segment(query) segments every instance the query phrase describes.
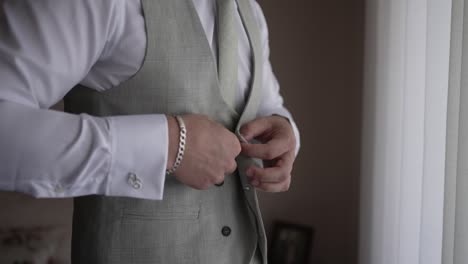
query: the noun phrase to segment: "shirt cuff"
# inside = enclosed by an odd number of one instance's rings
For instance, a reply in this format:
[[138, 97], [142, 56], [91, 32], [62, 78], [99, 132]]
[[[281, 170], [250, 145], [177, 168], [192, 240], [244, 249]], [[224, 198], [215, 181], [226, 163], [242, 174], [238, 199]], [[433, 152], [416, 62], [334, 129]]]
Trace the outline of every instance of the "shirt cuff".
[[119, 196], [158, 200], [163, 200], [164, 183], [166, 175], [166, 171], [168, 143], [168, 135], [167, 120], [165, 115], [134, 115], [130, 116], [114, 116], [108, 118], [112, 137], [112, 159], [106, 185], [106, 196]]
[[290, 124], [291, 124], [296, 141], [295, 152], [295, 156], [297, 156], [299, 152], [300, 146], [300, 135], [299, 130], [291, 115], [289, 111], [283, 107], [283, 108], [270, 109], [268, 110], [259, 111], [258, 116], [266, 117], [267, 116], [277, 115], [287, 118]]

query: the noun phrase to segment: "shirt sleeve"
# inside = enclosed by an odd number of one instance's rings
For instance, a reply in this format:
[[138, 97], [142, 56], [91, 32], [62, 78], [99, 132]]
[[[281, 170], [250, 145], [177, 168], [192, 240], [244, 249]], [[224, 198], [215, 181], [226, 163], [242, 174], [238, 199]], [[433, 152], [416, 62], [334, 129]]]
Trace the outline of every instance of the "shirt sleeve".
[[126, 1], [64, 0], [60, 1], [48, 0], [5, 0], [0, 2], [0, 184], [0, 190], [23, 192], [38, 197], [70, 197], [94, 194], [162, 200], [168, 145], [167, 121], [164, 115], [147, 115], [96, 117], [85, 114], [75, 115], [47, 109], [57, 102], [71, 89], [85, 77], [108, 45], [120, 12], [118, 4]]
[[255, 0], [251, 0], [258, 23], [259, 24], [264, 61], [263, 62], [263, 94], [258, 113], [258, 116], [264, 116], [279, 115], [287, 118], [292, 126], [296, 139], [296, 143], [295, 154], [298, 154], [300, 147], [300, 136], [298, 128], [292, 117], [291, 113], [285, 108], [283, 98], [280, 93], [280, 87], [278, 81], [273, 72], [269, 57], [270, 53], [268, 29], [265, 17], [259, 4]]

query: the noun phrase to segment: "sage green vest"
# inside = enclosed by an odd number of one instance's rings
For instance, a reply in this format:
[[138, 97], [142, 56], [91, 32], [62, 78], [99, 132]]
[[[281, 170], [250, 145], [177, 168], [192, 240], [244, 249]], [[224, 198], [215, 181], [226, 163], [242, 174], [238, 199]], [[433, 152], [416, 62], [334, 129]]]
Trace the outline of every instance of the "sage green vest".
[[[89, 264], [123, 264], [164, 263], [241, 264], [266, 262], [266, 239], [255, 190], [250, 186], [244, 173], [246, 166], [256, 161], [241, 156], [237, 158], [238, 172], [225, 177], [225, 184], [201, 191], [193, 189], [178, 182], [174, 177], [168, 176], [164, 188], [164, 199], [159, 201], [118, 197], [88, 196], [75, 199], [73, 222], [72, 263]], [[148, 114], [178, 114], [197, 113], [206, 115], [237, 134], [241, 125], [255, 118], [260, 100], [262, 82], [261, 69], [262, 55], [258, 29], [249, 0], [238, 0], [238, 6], [253, 52], [253, 71], [250, 91], [244, 111], [238, 114], [229, 106], [234, 98], [224, 98], [220, 91], [216, 63], [195, 9], [191, 0], [142, 0], [148, 38], [146, 56], [142, 67], [136, 75], [118, 86], [104, 92], [100, 92], [81, 86], [74, 87], [65, 98], [65, 111], [73, 113], [86, 113], [97, 116]], [[229, 236], [222, 232], [224, 226], [232, 230]]]

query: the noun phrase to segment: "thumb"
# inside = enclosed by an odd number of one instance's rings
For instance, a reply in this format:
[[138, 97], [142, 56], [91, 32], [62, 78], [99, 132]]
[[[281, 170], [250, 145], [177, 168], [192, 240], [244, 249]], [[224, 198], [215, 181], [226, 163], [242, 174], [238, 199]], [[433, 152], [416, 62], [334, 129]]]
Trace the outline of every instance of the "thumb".
[[263, 134], [267, 131], [269, 131], [272, 127], [271, 122], [266, 118], [258, 118], [245, 124], [241, 127], [240, 132], [243, 137], [248, 141], [249, 141], [256, 137]]

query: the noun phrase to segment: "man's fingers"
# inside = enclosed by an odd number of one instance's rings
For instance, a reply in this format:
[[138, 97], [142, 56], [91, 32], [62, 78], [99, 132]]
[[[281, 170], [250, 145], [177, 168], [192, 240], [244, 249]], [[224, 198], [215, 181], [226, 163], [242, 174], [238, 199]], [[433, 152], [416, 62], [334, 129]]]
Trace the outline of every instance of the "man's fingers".
[[259, 184], [262, 183], [278, 183], [282, 182], [286, 180], [290, 177], [290, 172], [287, 168], [281, 167], [273, 167], [265, 168], [251, 167], [249, 170], [251, 177], [251, 181], [254, 186]]
[[275, 167], [260, 168], [252, 166], [247, 169], [247, 175], [250, 179], [251, 184], [258, 189], [268, 192], [282, 192], [288, 190], [291, 182], [291, 174], [294, 158], [294, 153], [291, 151], [281, 156], [276, 162]]
[[268, 192], [284, 192], [289, 190], [290, 186], [290, 179], [286, 181], [281, 183], [262, 183], [258, 186], [256, 188], [263, 191]]
[[237, 164], [235, 160], [234, 159], [228, 164], [227, 168], [226, 173], [230, 174], [236, 171], [237, 167]]
[[240, 132], [244, 138], [248, 141], [249, 141], [258, 136], [271, 129], [272, 127], [271, 121], [270, 123], [267, 118], [259, 118], [247, 123], [241, 127]]
[[272, 160], [284, 154], [289, 150], [289, 146], [286, 141], [276, 138], [264, 144], [256, 144], [242, 143], [241, 145], [242, 149], [242, 153], [247, 156], [261, 159], [266, 160]]
[[247, 171], [251, 184], [261, 190], [269, 192], [280, 192], [288, 190], [290, 185], [292, 167], [294, 160], [294, 138], [291, 139], [291, 135], [286, 131], [282, 125], [275, 126], [275, 123], [272, 117], [268, 118], [260, 118], [248, 123], [241, 128], [240, 132], [248, 142], [254, 138], [262, 140], [265, 144], [257, 144], [241, 143], [242, 153], [248, 157], [257, 158], [271, 162], [273, 166], [264, 168], [250, 167]]

